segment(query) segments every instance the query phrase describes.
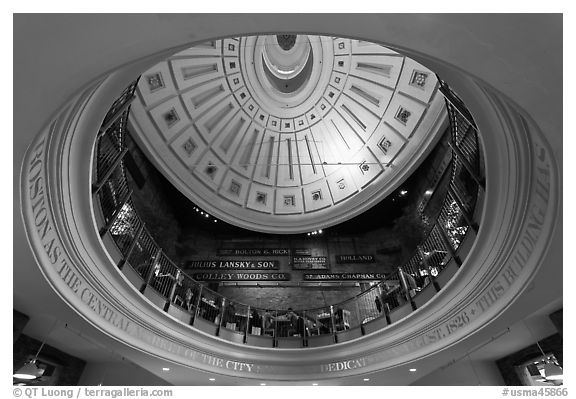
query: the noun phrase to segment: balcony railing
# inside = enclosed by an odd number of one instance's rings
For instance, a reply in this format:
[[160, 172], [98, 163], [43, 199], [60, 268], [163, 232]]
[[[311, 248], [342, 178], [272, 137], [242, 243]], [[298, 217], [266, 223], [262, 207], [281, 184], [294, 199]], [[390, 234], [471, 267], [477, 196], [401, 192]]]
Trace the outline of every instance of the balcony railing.
[[235, 342], [268, 347], [312, 347], [347, 341], [378, 330], [406, 316], [424, 304], [443, 288], [462, 263], [461, 245], [469, 233], [478, 229], [474, 213], [479, 192], [483, 187], [477, 131], [470, 115], [461, 102], [445, 83], [441, 81], [440, 90], [446, 99], [451, 131], [451, 179], [438, 216], [427, 236], [407, 262], [369, 289], [343, 302], [315, 309], [264, 309], [233, 301], [195, 281], [165, 255], [134, 208], [123, 162], [127, 150], [125, 142], [130, 101], [136, 86], [135, 81], [121, 96], [106, 117], [96, 148], [96, 170], [93, 191], [101, 218], [100, 236], [110, 236], [122, 257], [117, 266], [141, 293], [160, 308], [181, 321], [203, 331]]

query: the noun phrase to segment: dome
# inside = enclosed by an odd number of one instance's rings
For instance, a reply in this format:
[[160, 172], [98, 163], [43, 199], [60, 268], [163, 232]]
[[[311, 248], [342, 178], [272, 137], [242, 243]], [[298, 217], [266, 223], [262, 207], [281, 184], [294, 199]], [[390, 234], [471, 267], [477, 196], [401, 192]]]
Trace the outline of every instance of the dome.
[[130, 115], [133, 135], [161, 172], [187, 197], [208, 212], [229, 223], [257, 231], [273, 233], [301, 233], [328, 227], [349, 219], [373, 206], [399, 186], [415, 169], [442, 133], [442, 124], [445, 120], [444, 100], [438, 91], [436, 75], [420, 64], [390, 49], [374, 43], [335, 37], [304, 35], [266, 35], [229, 38], [209, 42], [186, 49], [157, 64], [142, 74]]

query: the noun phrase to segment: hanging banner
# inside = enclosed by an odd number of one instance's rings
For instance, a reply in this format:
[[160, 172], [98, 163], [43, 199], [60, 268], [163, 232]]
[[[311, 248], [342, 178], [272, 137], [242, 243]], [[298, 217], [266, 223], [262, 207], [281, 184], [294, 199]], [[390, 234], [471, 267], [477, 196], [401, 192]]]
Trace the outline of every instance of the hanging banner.
[[297, 270], [320, 269], [328, 269], [328, 264], [326, 256], [296, 256], [292, 258], [292, 265], [293, 269]]
[[205, 273], [194, 273], [192, 277], [196, 280], [201, 281], [286, 281], [290, 280], [290, 273], [245, 273], [239, 272], [223, 273], [207, 272]]
[[275, 260], [266, 261], [260, 260], [228, 260], [224, 261], [204, 260], [199, 260], [195, 261], [188, 261], [184, 264], [186, 269], [236, 269], [257, 270], [266, 269], [275, 270], [279, 268], [279, 261]]
[[288, 248], [234, 248], [230, 249], [222, 248], [218, 248], [217, 251], [217, 256], [291, 256], [291, 250]]
[[336, 258], [336, 263], [338, 264], [355, 263], [353, 264], [370, 263], [375, 263], [375, 259], [374, 255], [337, 255]]
[[385, 278], [385, 273], [329, 273], [325, 274], [303, 274], [303, 280], [308, 281], [336, 280], [381, 280]]

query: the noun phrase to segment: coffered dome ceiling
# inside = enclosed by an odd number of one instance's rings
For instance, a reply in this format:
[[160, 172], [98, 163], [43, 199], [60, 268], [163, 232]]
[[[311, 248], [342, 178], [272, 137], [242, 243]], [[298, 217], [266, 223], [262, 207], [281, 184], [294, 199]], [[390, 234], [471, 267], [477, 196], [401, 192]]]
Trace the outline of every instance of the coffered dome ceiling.
[[414, 170], [440, 135], [446, 122], [444, 100], [438, 91], [435, 74], [411, 59], [380, 45], [342, 38], [302, 35], [268, 35], [224, 39], [190, 47], [142, 73], [130, 119], [133, 136], [162, 173], [181, 191], [204, 210], [232, 224], [258, 231], [281, 233], [300, 233], [327, 227], [348, 219], [371, 207], [399, 186]]

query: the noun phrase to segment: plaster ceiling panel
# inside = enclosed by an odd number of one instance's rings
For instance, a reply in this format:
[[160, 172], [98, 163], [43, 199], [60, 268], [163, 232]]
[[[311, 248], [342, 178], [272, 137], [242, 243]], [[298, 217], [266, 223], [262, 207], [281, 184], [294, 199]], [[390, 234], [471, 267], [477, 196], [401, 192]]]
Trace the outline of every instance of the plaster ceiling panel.
[[409, 138], [413, 133], [426, 109], [426, 105], [409, 97], [400, 94], [393, 97], [387, 110], [384, 115], [383, 120], [404, 136], [405, 138]]
[[[233, 74], [228, 74], [226, 77], [228, 83], [231, 90], [235, 92], [239, 89], [243, 87], [244, 87], [245, 84], [242, 76], [241, 73], [237, 73]], [[246, 93], [246, 96], [240, 98], [239, 93], [234, 95], [238, 98], [239, 103], [242, 104], [248, 99], [248, 95]]]
[[268, 120], [267, 125], [268, 129], [272, 130], [276, 132], [280, 132], [281, 120], [278, 118], [274, 116], [270, 116]]
[[300, 131], [304, 129], [308, 128], [308, 122], [305, 115], [302, 115], [302, 116], [295, 118], [294, 122], [295, 124], [296, 131]]
[[404, 57], [393, 56], [371, 55], [356, 55], [352, 57], [352, 65], [350, 74], [391, 88], [395, 88], [402, 69], [403, 61]]
[[227, 123], [219, 133], [216, 138], [212, 143], [211, 148], [218, 156], [227, 162], [230, 163], [239, 147], [245, 133], [250, 123], [246, 115], [242, 112], [238, 112], [232, 116], [231, 120]]
[[366, 150], [356, 154], [350, 161], [355, 167], [349, 168], [353, 179], [362, 190], [365, 187], [369, 184], [383, 172], [384, 168], [377, 158], [372, 153], [368, 147]]
[[189, 90], [181, 94], [183, 102], [192, 118], [197, 118], [201, 115], [209, 110], [220, 102], [226, 97], [230, 95], [230, 92], [224, 80], [217, 80], [215, 81], [211, 81], [201, 85], [192, 90]]
[[275, 207], [275, 214], [281, 215], [282, 214], [288, 215], [289, 214], [300, 214], [304, 212], [302, 193], [300, 188], [279, 188], [276, 190]]
[[381, 118], [385, 111], [394, 93], [394, 90], [379, 85], [373, 82], [362, 79], [352, 76], [350, 76], [346, 83], [344, 90], [347, 95], [358, 103], [362, 105], [376, 115]]
[[354, 165], [350, 165], [339, 168], [339, 170], [327, 178], [327, 180], [330, 190], [334, 204], [341, 202], [353, 195], [357, 193], [358, 190], [355, 183], [349, 170], [355, 167]]
[[239, 43], [238, 39], [234, 38], [227, 38], [229, 39], [224, 39], [222, 42], [222, 49], [224, 56], [236, 56], [238, 55], [239, 47]]
[[373, 155], [375, 155], [379, 162], [386, 165], [392, 161], [405, 144], [407, 140], [390, 126], [385, 123], [381, 123], [377, 128], [367, 144]]
[[207, 142], [212, 142], [219, 134], [232, 118], [239, 112], [240, 108], [231, 96], [228, 96], [217, 103], [207, 112], [197, 119], [196, 124], [198, 130]]
[[300, 172], [303, 185], [307, 185], [320, 179], [324, 178], [323, 168], [316, 147], [316, 145], [309, 129], [298, 133], [297, 138], [298, 153], [300, 161]]
[[334, 70], [330, 79], [330, 85], [331, 85], [335, 87], [340, 91], [342, 91], [346, 82], [347, 76], [346, 74], [339, 72], [335, 71]]
[[237, 102], [243, 107], [246, 102], [250, 99], [248, 91], [246, 87], [242, 87], [240, 88], [234, 92], [234, 98], [235, 96]]
[[337, 164], [342, 162], [343, 157], [341, 155], [341, 151], [345, 150], [339, 146], [343, 141], [336, 131], [334, 131], [327, 127], [324, 120], [322, 122], [315, 125], [311, 128], [313, 138], [320, 161], [323, 165], [324, 170], [327, 176], [336, 171], [341, 167]]
[[253, 177], [254, 181], [267, 185], [272, 186], [276, 185], [276, 178], [278, 167], [278, 154], [280, 142], [277, 134], [266, 131], [263, 139], [257, 166]]
[[325, 90], [323, 97], [323, 99], [327, 101], [330, 105], [334, 106], [341, 93], [338, 89], [331, 85], [328, 85]]
[[349, 97], [343, 95], [334, 108], [338, 111], [338, 112], [348, 123], [352, 127], [356, 134], [362, 138], [363, 142], [367, 141], [373, 131], [379, 122], [379, 118], [372, 113], [366, 108]]
[[223, 165], [222, 161], [218, 159], [215, 154], [210, 151], [206, 151], [204, 155], [199, 160], [194, 168], [193, 172], [197, 179], [212, 190], [217, 190], [222, 179], [227, 169], [227, 166]]
[[267, 113], [261, 109], [256, 113], [255, 119], [254, 117], [255, 122], [262, 126], [262, 127], [266, 127], [267, 126], [267, 122], [269, 118], [270, 117], [268, 113]]
[[217, 40], [213, 40], [203, 43], [197, 44], [191, 47], [176, 54], [175, 57], [186, 57], [209, 56], [219, 56], [221, 53], [221, 41]]
[[318, 114], [323, 117], [324, 116], [329, 112], [332, 108], [331, 104], [325, 99], [321, 98], [315, 106], [315, 108]]
[[191, 124], [191, 122], [187, 114], [182, 105], [179, 97], [176, 97], [162, 103], [149, 111], [150, 116], [154, 122], [161, 135], [165, 141], [170, 141], [180, 131]]
[[169, 97], [177, 95], [174, 83], [171, 76], [167, 62], [161, 62], [143, 74], [139, 82], [138, 87], [141, 97], [146, 105], [146, 106], [150, 106]]
[[247, 102], [243, 105], [243, 109], [246, 114], [251, 118], [254, 118], [259, 109], [253, 98], [249, 98]]
[[351, 63], [351, 57], [347, 55], [341, 55], [343, 56], [338, 56], [334, 58], [333, 69], [341, 73], [346, 74], [350, 71]]
[[171, 60], [171, 65], [178, 88], [181, 90], [192, 87], [210, 80], [222, 78], [224, 75], [220, 58], [210, 57], [198, 57], [196, 58], [191, 58], [175, 59]]
[[440, 92], [436, 91], [429, 104], [425, 114], [406, 146], [406, 148], [402, 150], [402, 152], [413, 153], [419, 151], [423, 142], [430, 139], [430, 132], [435, 130], [444, 131], [447, 126], [446, 112], [444, 98]]
[[187, 167], [192, 168], [196, 165], [206, 148], [204, 142], [200, 139], [194, 126], [190, 126], [175, 139], [171, 142], [170, 146], [177, 156]]
[[438, 81], [435, 74], [420, 64], [413, 60], [406, 58], [401, 76], [398, 83], [398, 90], [404, 94], [425, 103], [429, 102], [436, 87]]
[[326, 116], [323, 121], [328, 130], [331, 134], [330, 138], [326, 138], [326, 140], [330, 140], [335, 153], [337, 149], [338, 151], [339, 158], [338, 162], [344, 162], [345, 159], [361, 149], [364, 143], [361, 138], [361, 134], [357, 130], [361, 128], [354, 122], [346, 112], [342, 111], [338, 112], [340, 107], [335, 109]]
[[253, 123], [249, 127], [241, 142], [233, 160], [230, 166], [234, 170], [247, 178], [251, 179], [254, 170], [257, 163], [258, 157], [264, 134], [264, 129]]
[[241, 72], [240, 71], [239, 57], [225, 57], [223, 61], [224, 65], [224, 69], [227, 76], [228, 75]]
[[314, 106], [311, 110], [306, 113], [306, 118], [308, 122], [308, 125], [311, 126], [321, 120], [319, 116], [320, 114], [315, 108]]
[[334, 54], [337, 55], [346, 55], [350, 53], [351, 47], [351, 42], [349, 39], [341, 38], [336, 38], [333, 40], [333, 44]]
[[370, 42], [359, 40], [352, 40], [351, 43], [352, 54], [389, 54], [398, 55], [398, 53], [386, 47]]
[[244, 177], [230, 170], [225, 176], [222, 182], [221, 186], [219, 190], [219, 195], [224, 198], [241, 206], [243, 206], [245, 202], [248, 192], [248, 188], [250, 181]]
[[280, 125], [282, 126], [281, 127], [280, 131], [283, 133], [291, 133], [295, 131], [294, 119], [282, 119]]
[[308, 185], [303, 189], [303, 194], [306, 214], [312, 212], [327, 208], [333, 205], [332, 200], [328, 186], [326, 180], [323, 179], [315, 183]]
[[296, 136], [292, 134], [293, 135], [282, 134], [279, 146], [278, 169], [277, 181], [276, 183], [278, 187], [300, 186], [301, 184], [299, 164], [299, 160], [296, 142]]
[[269, 186], [266, 186], [255, 183], [252, 183], [250, 187], [246, 207], [256, 211], [271, 214], [274, 210], [274, 199], [275, 189]]

